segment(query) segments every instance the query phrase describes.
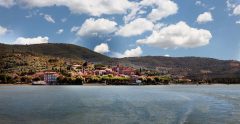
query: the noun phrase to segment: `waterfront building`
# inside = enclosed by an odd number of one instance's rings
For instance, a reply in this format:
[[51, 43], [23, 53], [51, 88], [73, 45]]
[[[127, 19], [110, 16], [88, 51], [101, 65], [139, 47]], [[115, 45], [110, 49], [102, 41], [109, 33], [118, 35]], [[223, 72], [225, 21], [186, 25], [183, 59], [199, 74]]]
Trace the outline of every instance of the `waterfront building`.
[[60, 75], [55, 72], [45, 72], [44, 75], [44, 80], [47, 84], [51, 85], [52, 84], [56, 84], [57, 82], [57, 77]]

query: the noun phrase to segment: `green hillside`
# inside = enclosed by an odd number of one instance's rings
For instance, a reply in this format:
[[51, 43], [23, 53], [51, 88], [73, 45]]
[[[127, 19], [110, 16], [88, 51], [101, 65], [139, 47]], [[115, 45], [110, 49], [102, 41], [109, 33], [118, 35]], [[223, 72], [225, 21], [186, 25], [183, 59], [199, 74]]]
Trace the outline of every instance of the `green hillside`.
[[1, 54], [17, 52], [22, 52], [27, 53], [25, 52], [31, 53], [43, 55], [58, 57], [67, 58], [77, 59], [81, 59], [93, 62], [99, 62], [109, 60], [110, 58], [101, 54], [94, 52], [86, 48], [80, 46], [69, 44], [65, 44], [47, 43], [49, 44], [44, 44], [26, 45], [12, 45], [0, 44], [0, 46]]
[[[10, 45], [0, 44], [0, 55], [5, 56], [14, 54], [13, 57], [16, 57], [16, 53], [31, 55], [39, 57], [39, 56], [44, 58], [47, 60], [50, 58], [57, 58], [55, 57], [66, 59], [71, 59], [75, 60], [88, 61], [98, 63], [102, 63], [106, 65], [115, 65], [119, 64], [134, 67], [138, 69], [141, 68], [145, 69], [156, 70], [160, 73], [168, 73], [176, 75], [180, 74], [186, 76], [203, 78], [206, 73], [210, 77], [240, 77], [240, 62], [232, 60], [219, 60], [211, 58], [189, 57], [173, 57], [151, 56], [138, 57], [122, 58], [121, 59], [115, 58], [111, 58], [95, 52], [83, 47], [75, 45], [69, 44], [58, 44], [50, 43], [48, 44], [24, 45]], [[1, 58], [1, 63], [5, 63], [0, 67], [8, 66], [15, 62], [15, 58], [7, 61]], [[28, 56], [28, 60], [20, 60], [23, 61], [30, 61]]]

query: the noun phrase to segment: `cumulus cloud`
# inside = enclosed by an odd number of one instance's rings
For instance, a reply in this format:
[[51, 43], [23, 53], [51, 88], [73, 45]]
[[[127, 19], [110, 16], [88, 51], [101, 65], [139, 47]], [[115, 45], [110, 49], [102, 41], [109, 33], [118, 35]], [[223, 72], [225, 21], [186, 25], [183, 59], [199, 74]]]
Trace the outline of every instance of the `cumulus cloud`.
[[156, 21], [160, 20], [169, 16], [177, 13], [178, 9], [178, 5], [174, 2], [170, 0], [142, 0], [140, 4], [144, 6], [150, 6], [154, 7], [148, 15], [148, 19], [150, 19], [150, 20], [155, 22]]
[[109, 47], [107, 43], [102, 43], [98, 45], [94, 48], [94, 51], [102, 54], [109, 52], [110, 52]]
[[199, 23], [205, 23], [213, 21], [213, 18], [211, 13], [209, 12], [205, 12], [203, 13], [198, 16], [196, 21]]
[[68, 8], [72, 13], [74, 13], [83, 14], [81, 13], [88, 14], [94, 16], [100, 16], [104, 14], [121, 14], [126, 13], [128, 9], [132, 7], [133, 2], [129, 2], [128, 0], [87, 0], [20, 0], [17, 2], [24, 6], [31, 8], [36, 7], [41, 7], [60, 6], [64, 6]]
[[80, 36], [91, 36], [105, 34], [109, 34], [115, 32], [117, 29], [117, 23], [113, 21], [111, 21], [107, 19], [101, 18], [96, 20], [92, 18], [89, 18], [91, 19], [87, 19], [82, 25], [81, 28], [77, 31], [77, 35]]
[[62, 6], [66, 7], [73, 13], [82, 14], [86, 14], [94, 16], [108, 15], [119, 14], [125, 14], [132, 10], [130, 15], [133, 15], [128, 17], [133, 18], [137, 13], [141, 14], [146, 13], [146, 11], [140, 10], [138, 9], [146, 7], [151, 7], [153, 8], [149, 14], [148, 17], [152, 20], [156, 21], [168, 16], [176, 13], [178, 9], [177, 4], [170, 0], [143, 0], [138, 2], [134, 1], [126, 0], [77, 0], [0, 0], [0, 5], [8, 7], [12, 6], [16, 3], [21, 6], [31, 8], [36, 8], [56, 6]]
[[144, 44], [157, 47], [164, 48], [179, 48], [177, 47], [184, 48], [191, 48], [203, 46], [209, 44], [210, 40], [212, 37], [211, 33], [208, 30], [200, 29], [193, 28], [187, 25], [185, 22], [181, 21], [176, 24], [173, 24], [163, 28], [158, 31], [153, 31], [153, 32], [150, 36], [145, 39], [143, 39], [137, 40], [137, 43], [140, 44]]
[[55, 33], [60, 34], [62, 34], [64, 31], [64, 29], [60, 29]]
[[22, 44], [22, 45], [37, 44], [48, 43], [49, 38], [48, 37], [44, 37], [38, 36], [39, 37], [29, 38], [20, 37], [15, 40], [14, 44]]
[[125, 36], [123, 37], [128, 37], [133, 36], [140, 35], [146, 31], [151, 31], [153, 29], [154, 25], [152, 22], [144, 18], [139, 18], [127, 24], [119, 29], [116, 33], [116, 35]]
[[3, 35], [5, 35], [7, 33], [8, 29], [1, 26], [0, 27], [0, 36]]
[[231, 0], [227, 0], [226, 3], [228, 10], [232, 12], [232, 13], [228, 15], [232, 16], [231, 15], [239, 16], [240, 14], [240, 4], [238, 4], [235, 2]]
[[15, 5], [15, 1], [13, 0], [0, 0], [0, 6], [2, 6], [8, 8], [14, 5]]
[[138, 47], [134, 49], [126, 50], [123, 54], [119, 53], [115, 53], [115, 55], [114, 56], [118, 58], [131, 57], [137, 57], [141, 56], [141, 55], [143, 52], [141, 48], [141, 47], [138, 46]]
[[51, 23], [55, 23], [55, 21], [52, 17], [51, 15], [45, 14], [44, 17], [45, 20]]
[[[169, 16], [177, 13], [178, 9], [178, 5], [174, 2], [170, 0], [143, 0], [138, 2], [137, 2], [131, 7], [131, 11], [125, 16], [124, 15], [124, 19], [125, 23], [127, 23], [133, 20], [142, 16], [142, 14], [147, 14], [147, 18], [153, 22], [159, 21], [160, 20]], [[150, 12], [146, 9], [146, 8], [150, 8]]]
[[234, 8], [233, 13], [235, 15], [240, 15], [240, 4], [238, 5]]
[[138, 16], [136, 15], [141, 15], [139, 14], [146, 12], [142, 10], [141, 9], [139, 5], [140, 4], [135, 3], [137, 4], [133, 4], [135, 5], [131, 7], [131, 11], [125, 16], [123, 18], [125, 23], [128, 23], [133, 20]]

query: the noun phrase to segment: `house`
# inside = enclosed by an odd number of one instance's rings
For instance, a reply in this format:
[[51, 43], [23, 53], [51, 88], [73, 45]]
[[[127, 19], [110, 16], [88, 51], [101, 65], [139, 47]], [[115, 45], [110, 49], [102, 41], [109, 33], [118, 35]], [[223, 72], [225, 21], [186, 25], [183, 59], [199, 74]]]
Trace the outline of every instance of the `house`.
[[130, 67], [126, 67], [122, 70], [122, 74], [129, 75], [135, 75], [135, 69]]
[[113, 74], [114, 76], [114, 71], [113, 73], [112, 69], [106, 68], [100, 68], [102, 69], [95, 70], [94, 73], [96, 75], [104, 75]]
[[178, 81], [186, 83], [191, 83], [192, 81], [193, 80], [189, 79], [188, 78], [183, 76], [183, 77], [178, 78]]
[[39, 72], [35, 73], [33, 76], [32, 74], [32, 78], [39, 78], [40, 80], [44, 80], [44, 72]]
[[82, 69], [82, 65], [74, 64], [76, 65], [72, 65], [71, 69], [76, 71], [80, 71]]
[[57, 77], [60, 77], [58, 76], [60, 75], [55, 72], [45, 72], [44, 75], [44, 80], [46, 83], [51, 85], [52, 84], [56, 84], [57, 82]]
[[48, 84], [44, 81], [36, 81], [32, 82], [32, 85], [44, 85]]
[[130, 75], [135, 75], [136, 71], [134, 68], [130, 67], [127, 67], [118, 65], [113, 67], [112, 66], [112, 70], [115, 72], [118, 72], [119, 74]]

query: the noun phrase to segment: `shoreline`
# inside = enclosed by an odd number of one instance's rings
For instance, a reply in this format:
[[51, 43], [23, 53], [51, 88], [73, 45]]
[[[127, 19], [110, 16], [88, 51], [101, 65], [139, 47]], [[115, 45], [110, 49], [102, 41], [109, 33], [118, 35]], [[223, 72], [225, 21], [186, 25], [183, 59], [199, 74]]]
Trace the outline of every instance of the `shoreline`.
[[217, 84], [219, 83], [213, 84], [175, 84], [159, 85], [109, 85], [98, 83], [88, 83], [90, 84], [76, 85], [40, 85], [24, 84], [0, 84], [0, 86], [178, 86], [176, 85], [183, 86], [206, 86], [206, 85], [210, 86], [213, 85], [211, 86], [215, 85], [213, 86], [220, 85], [227, 85], [225, 86], [232, 85], [240, 85], [240, 84], [219, 84], [221, 83]]

